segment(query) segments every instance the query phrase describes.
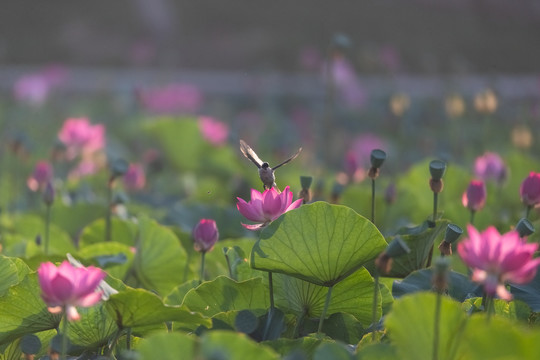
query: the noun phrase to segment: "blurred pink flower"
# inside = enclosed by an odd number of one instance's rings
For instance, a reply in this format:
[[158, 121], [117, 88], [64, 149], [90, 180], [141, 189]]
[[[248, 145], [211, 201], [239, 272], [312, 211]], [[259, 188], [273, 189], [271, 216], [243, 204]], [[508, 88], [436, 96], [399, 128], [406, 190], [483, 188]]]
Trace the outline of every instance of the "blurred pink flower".
[[332, 77], [333, 84], [341, 98], [347, 106], [356, 109], [360, 109], [365, 105], [367, 98], [366, 90], [362, 87], [358, 79], [354, 68], [346, 58], [342, 56], [337, 56], [331, 61], [330, 73]]
[[534, 206], [540, 202], [540, 173], [530, 172], [529, 177], [525, 178], [520, 187], [520, 193], [521, 199], [524, 204], [529, 207]]
[[491, 296], [496, 294], [501, 298], [508, 301], [512, 299], [512, 295], [506, 290], [505, 283], [525, 284], [533, 279], [540, 264], [540, 258], [532, 258], [539, 245], [538, 243], [527, 243], [521, 239], [517, 231], [511, 231], [502, 235], [492, 226], [488, 227], [484, 232], [480, 233], [471, 224], [467, 228], [469, 236], [457, 245], [458, 252], [465, 263], [473, 269], [472, 280], [483, 285], [485, 292]]
[[78, 156], [84, 156], [104, 148], [105, 144], [105, 128], [103, 124], [92, 125], [86, 117], [80, 118], [67, 118], [58, 134], [59, 140], [66, 146], [68, 158], [72, 159]]
[[138, 190], [143, 189], [146, 183], [146, 179], [144, 170], [142, 165], [138, 163], [134, 163], [129, 165], [127, 172], [123, 175], [123, 181], [126, 188], [130, 190]]
[[262, 193], [254, 189], [251, 190], [251, 200], [248, 202], [238, 197], [237, 207], [240, 213], [249, 220], [259, 223], [254, 225], [242, 224], [247, 230], [259, 230], [278, 218], [284, 213], [297, 208], [302, 204], [302, 199], [299, 199], [293, 202], [293, 195], [288, 186], [280, 193], [274, 188], [266, 190]]
[[486, 152], [481, 156], [477, 157], [474, 164], [474, 173], [476, 177], [485, 181], [493, 180], [500, 184], [505, 180], [507, 173], [506, 165], [502, 159], [497, 153], [491, 152]]
[[141, 89], [137, 91], [138, 97], [143, 107], [148, 111], [160, 114], [166, 114], [191, 113], [195, 112], [201, 107], [203, 100], [203, 96], [200, 90], [194, 86], [183, 84], [171, 84], [165, 86], [146, 89]]
[[374, 134], [370, 133], [366, 133], [356, 137], [349, 149], [349, 152], [353, 155], [346, 155], [356, 161], [358, 167], [365, 168], [370, 167], [370, 158], [372, 150], [379, 149], [386, 150], [387, 146], [385, 142], [380, 138]]
[[91, 158], [86, 158], [88, 159], [83, 159], [78, 163], [76, 167], [71, 170], [68, 177], [72, 179], [79, 179], [79, 178], [95, 174], [99, 168], [98, 163]]
[[193, 231], [194, 247], [196, 251], [203, 252], [207, 252], [212, 250], [219, 238], [219, 234], [217, 226], [215, 221], [211, 219], [201, 219], [195, 227]]
[[45, 161], [39, 161], [35, 166], [32, 174], [28, 177], [27, 181], [27, 185], [31, 191], [43, 190], [47, 184], [47, 183], [51, 181], [53, 177], [53, 167], [49, 162]]
[[14, 95], [17, 100], [26, 102], [32, 105], [39, 105], [43, 104], [46, 100], [50, 91], [50, 87], [45, 78], [39, 74], [29, 74], [23, 76], [16, 81], [14, 85]]
[[18, 100], [27, 102], [32, 105], [41, 105], [46, 101], [51, 90], [63, 83], [66, 77], [66, 70], [60, 66], [49, 66], [38, 72], [24, 75], [17, 79], [14, 85], [14, 97]]
[[467, 190], [463, 193], [462, 198], [462, 205], [472, 211], [476, 211], [480, 210], [484, 207], [486, 199], [486, 188], [485, 183], [481, 180], [472, 180], [469, 184]]
[[52, 262], [42, 263], [37, 270], [41, 289], [41, 296], [51, 313], [58, 313], [65, 311], [69, 321], [78, 321], [80, 317], [75, 306], [86, 307], [90, 307], [96, 304], [101, 298], [101, 292], [97, 292], [96, 288], [106, 275], [101, 269], [90, 266], [86, 268], [82, 267], [81, 268], [73, 267], [68, 261], [64, 261], [58, 268]]
[[207, 116], [200, 116], [198, 119], [199, 128], [204, 139], [211, 143], [212, 145], [219, 146], [226, 144], [229, 132], [229, 128], [227, 124], [211, 117]]

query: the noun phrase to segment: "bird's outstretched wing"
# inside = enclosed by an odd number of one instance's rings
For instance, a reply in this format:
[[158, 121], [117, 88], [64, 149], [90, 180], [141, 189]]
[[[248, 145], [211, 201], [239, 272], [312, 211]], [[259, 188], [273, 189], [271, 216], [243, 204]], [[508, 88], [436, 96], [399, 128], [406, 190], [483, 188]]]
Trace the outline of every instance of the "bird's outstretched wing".
[[296, 158], [302, 150], [302, 148], [299, 148], [297, 152], [289, 158], [283, 162], [276, 166], [275, 166], [271, 168], [275, 170], [281, 166], [286, 164]]
[[259, 158], [255, 152], [246, 142], [241, 139], [240, 140], [240, 149], [244, 156], [251, 160], [258, 168], [262, 168], [263, 161]]

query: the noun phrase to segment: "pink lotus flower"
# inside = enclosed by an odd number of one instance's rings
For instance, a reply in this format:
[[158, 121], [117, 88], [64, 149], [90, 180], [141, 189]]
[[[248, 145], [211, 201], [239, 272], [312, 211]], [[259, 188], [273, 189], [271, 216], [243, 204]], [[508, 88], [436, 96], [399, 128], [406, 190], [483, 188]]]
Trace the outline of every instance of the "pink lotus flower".
[[500, 156], [496, 153], [490, 152], [486, 152], [481, 156], [477, 157], [474, 164], [474, 173], [476, 177], [485, 181], [493, 180], [500, 184], [505, 180], [507, 173], [506, 165]]
[[138, 190], [143, 189], [146, 183], [146, 179], [142, 164], [135, 163], [134, 164], [130, 164], [128, 169], [126, 173], [125, 173], [123, 177], [123, 181], [125, 186], [128, 190]]
[[247, 230], [259, 230], [278, 218], [284, 213], [297, 208], [302, 204], [302, 198], [292, 202], [293, 195], [288, 186], [280, 193], [274, 188], [266, 190], [262, 193], [254, 189], [251, 190], [251, 200], [248, 202], [238, 197], [237, 207], [240, 213], [249, 220], [259, 223], [254, 225], [242, 224]]
[[36, 164], [33, 172], [27, 180], [27, 185], [30, 190], [33, 191], [43, 190], [47, 184], [47, 183], [51, 181], [53, 177], [53, 168], [51, 164], [45, 161], [40, 161]]
[[195, 227], [193, 231], [194, 247], [196, 251], [203, 252], [207, 252], [212, 250], [215, 244], [219, 238], [219, 234], [217, 226], [215, 221], [211, 219], [201, 219]]
[[59, 140], [66, 146], [68, 158], [72, 159], [79, 155], [86, 156], [104, 148], [105, 144], [105, 127], [101, 124], [92, 125], [87, 118], [83, 117], [84, 118], [67, 118], [58, 134]]
[[82, 267], [81, 268], [73, 267], [68, 261], [64, 261], [58, 268], [52, 262], [42, 263], [38, 269], [38, 274], [41, 291], [41, 296], [51, 313], [58, 313], [65, 311], [69, 321], [75, 321], [81, 319], [75, 306], [86, 307], [90, 307], [96, 304], [101, 298], [101, 292], [97, 292], [96, 289], [101, 280], [105, 278], [106, 274], [101, 269], [90, 266], [86, 268]]
[[512, 295], [505, 289], [505, 283], [525, 284], [533, 279], [540, 264], [540, 258], [532, 258], [539, 245], [538, 243], [527, 243], [521, 239], [517, 231], [511, 231], [502, 235], [492, 226], [480, 233], [471, 224], [467, 228], [469, 237], [458, 244], [457, 249], [464, 262], [473, 269], [472, 280], [483, 285], [487, 294], [491, 296], [496, 294], [501, 298], [508, 301], [512, 299]]
[[228, 125], [211, 117], [206, 116], [202, 116], [198, 118], [198, 122], [199, 128], [204, 139], [216, 146], [221, 146], [225, 144], [227, 140], [229, 131]]
[[539, 203], [540, 203], [540, 173], [530, 172], [529, 176], [522, 182], [520, 189], [520, 193], [522, 202], [529, 207], [532, 207]]
[[482, 180], [472, 180], [469, 184], [468, 188], [463, 194], [462, 199], [462, 205], [472, 211], [477, 211], [483, 208], [485, 204], [486, 198], [486, 186]]

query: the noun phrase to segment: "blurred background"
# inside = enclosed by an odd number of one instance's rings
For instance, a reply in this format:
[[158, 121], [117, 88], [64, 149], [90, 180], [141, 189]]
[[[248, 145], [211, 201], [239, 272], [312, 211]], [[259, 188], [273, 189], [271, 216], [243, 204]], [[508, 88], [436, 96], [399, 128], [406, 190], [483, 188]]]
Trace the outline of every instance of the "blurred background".
[[[246, 184], [259, 188], [255, 167], [238, 151], [238, 139], [245, 139], [264, 159], [275, 165], [303, 146], [302, 154], [279, 175], [282, 188], [287, 184], [298, 187], [298, 175], [309, 175], [324, 181], [327, 193], [336, 186], [364, 181], [372, 148], [381, 148], [389, 154], [383, 170], [387, 184], [417, 163], [437, 158], [465, 169], [457, 194], [465, 187], [475, 158], [490, 150], [524, 168], [514, 172], [513, 187], [534, 167], [528, 159], [538, 160], [540, 120], [540, 2], [532, 0], [427, 0], [359, 2], [304, 0], [274, 3], [240, 0], [234, 2], [154, 0], [81, 1], [3, 1], [0, 16], [0, 123], [4, 155], [26, 146], [26, 173], [40, 158], [51, 158], [51, 151], [58, 142], [58, 132], [66, 118], [83, 117], [106, 126], [108, 159], [121, 157], [144, 163], [145, 170], [172, 169], [170, 179], [162, 174], [146, 190], [156, 190], [148, 202], [167, 189], [174, 192], [177, 183], [182, 190], [181, 198], [197, 193], [195, 199], [210, 202], [220, 196], [226, 202], [235, 202], [235, 195], [248, 195]], [[204, 140], [197, 132], [195, 120], [205, 117], [217, 122], [226, 146], [219, 140], [209, 147], [198, 144]], [[218, 195], [216, 185], [226, 184], [231, 193]]]

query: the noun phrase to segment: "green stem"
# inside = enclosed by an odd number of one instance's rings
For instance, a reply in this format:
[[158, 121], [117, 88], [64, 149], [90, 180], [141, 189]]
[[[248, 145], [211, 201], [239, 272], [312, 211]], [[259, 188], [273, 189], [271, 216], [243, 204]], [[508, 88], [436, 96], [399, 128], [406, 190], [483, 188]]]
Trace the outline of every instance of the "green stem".
[[474, 225], [474, 223], [475, 211], [473, 210], [471, 210], [470, 220], [470, 224], [473, 225]]
[[226, 252], [224, 255], [226, 259], [228, 271], [229, 271], [229, 275], [231, 279], [236, 280], [234, 276], [233, 277], [233, 273], [229, 257]]
[[202, 283], [204, 280], [204, 275], [205, 257], [205, 253], [207, 253], [203, 251], [202, 253], [201, 251], [201, 263], [200, 274], [200, 278], [199, 283]]
[[273, 275], [271, 271], [269, 271], [268, 274], [269, 287], [270, 301], [270, 308], [273, 309], [274, 309], [275, 305], [274, 304], [273, 285], [273, 280], [272, 275]]
[[47, 204], [46, 209], [45, 229], [44, 248], [45, 255], [48, 255], [49, 249], [50, 226], [51, 216], [51, 206]]
[[375, 179], [372, 179], [372, 189], [371, 208], [371, 222], [374, 223], [375, 223]]
[[297, 321], [293, 331], [293, 335], [292, 338], [295, 339], [298, 337], [300, 330], [300, 329], [303, 325], [305, 317], [307, 314], [307, 308], [304, 307], [304, 308], [301, 314], [297, 317]]
[[435, 224], [436, 222], [437, 211], [438, 197], [438, 193], [434, 192], [433, 205], [433, 219], [432, 219]]
[[491, 316], [493, 315], [494, 311], [494, 300], [492, 295], [487, 295], [486, 298], [486, 306], [485, 306], [487, 313], [487, 322], [490, 322]]
[[372, 341], [375, 341], [376, 332], [377, 312], [378, 299], [379, 289], [379, 274], [377, 269], [375, 269], [374, 280], [374, 291], [372, 309]]
[[66, 309], [64, 306], [64, 308], [62, 320], [63, 321], [62, 326], [62, 332], [61, 353], [61, 360], [65, 360], [66, 359], [68, 344], [68, 340], [67, 331], [68, 323]]
[[106, 355], [107, 357], [111, 358], [111, 357], [121, 335], [123, 330], [119, 328], [116, 333], [115, 336], [112, 341]]
[[434, 330], [433, 349], [433, 354], [432, 359], [434, 360], [438, 360], [439, 335], [439, 330], [441, 301], [441, 297], [442, 297], [440, 292], [437, 292], [435, 312]]
[[270, 302], [270, 307], [267, 318], [264, 331], [263, 334], [263, 340], [267, 339], [268, 332], [270, 328], [271, 323], [274, 312], [275, 306], [274, 302], [273, 289], [273, 283], [272, 272], [270, 271], [269, 270], [268, 275], [269, 290]]
[[530, 212], [530, 211], [532, 208], [533, 207], [529, 205], [526, 207], [526, 211], [525, 218], [528, 219]]
[[326, 298], [325, 303], [320, 319], [317, 334], [319, 334], [319, 336], [322, 332], [323, 325], [326, 315], [327, 309], [328, 309], [331, 297], [333, 286], [329, 286]]
[[113, 178], [111, 177], [108, 182], [107, 187], [107, 207], [106, 216], [105, 237], [105, 241], [110, 241], [111, 239], [111, 218], [112, 214], [111, 210], [112, 202], [112, 196]]
[[129, 350], [131, 349], [131, 327], [129, 327], [128, 329], [127, 327], [126, 342], [126, 349]]

